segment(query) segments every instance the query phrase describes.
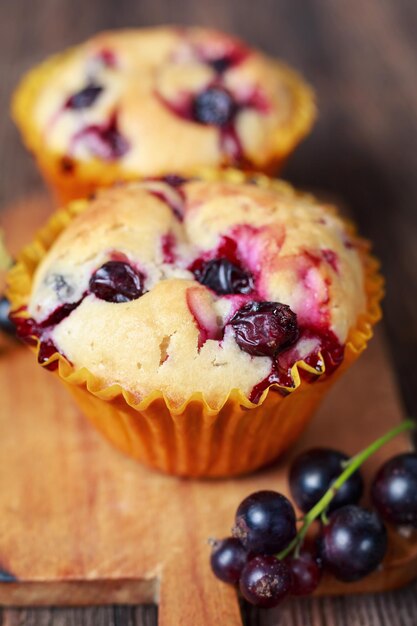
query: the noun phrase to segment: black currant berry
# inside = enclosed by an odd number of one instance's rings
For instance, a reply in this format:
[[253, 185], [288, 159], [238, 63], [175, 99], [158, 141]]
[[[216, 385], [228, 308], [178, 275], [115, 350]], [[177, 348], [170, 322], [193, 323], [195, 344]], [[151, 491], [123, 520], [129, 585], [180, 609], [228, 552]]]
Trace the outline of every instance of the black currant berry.
[[279, 493], [265, 490], [254, 493], [243, 500], [237, 509], [233, 531], [233, 535], [240, 540], [248, 552], [259, 554], [271, 554], [280, 552], [296, 536], [296, 522], [295, 513], [292, 505], [286, 497]]
[[206, 125], [211, 125], [220, 127], [224, 127], [231, 123], [236, 111], [236, 105], [230, 93], [226, 90], [220, 87], [210, 87], [198, 94], [195, 98], [193, 104], [193, 116], [196, 121]]
[[110, 302], [120, 303], [130, 301], [139, 298], [143, 293], [143, 277], [128, 264], [118, 261], [109, 261], [97, 270], [90, 279], [89, 290], [98, 298]]
[[323, 527], [320, 539], [320, 549], [324, 567], [328, 570], [339, 580], [346, 582], [353, 582], [366, 576], [376, 569], [381, 563], [385, 555], [387, 546], [387, 534], [384, 525], [377, 514], [357, 506], [347, 505], [333, 512], [330, 516], [328, 524]]
[[10, 304], [7, 298], [3, 296], [0, 299], [0, 330], [11, 336], [15, 336], [16, 332], [15, 326], [9, 317], [10, 309]]
[[247, 553], [240, 541], [232, 537], [228, 537], [214, 542], [210, 561], [212, 570], [217, 578], [227, 583], [235, 584], [239, 582], [240, 575], [247, 561]]
[[291, 587], [291, 573], [287, 564], [270, 555], [262, 555], [255, 557], [248, 562], [244, 568], [240, 580], [240, 590], [244, 598], [249, 602], [254, 605], [267, 608], [275, 607], [290, 593]]
[[195, 271], [195, 276], [199, 282], [219, 294], [249, 294], [253, 289], [253, 281], [251, 275], [225, 258], [211, 260], [204, 264], [202, 267]]
[[242, 350], [254, 356], [273, 356], [296, 341], [299, 334], [296, 314], [286, 305], [276, 302], [250, 302], [239, 309], [231, 319], [229, 323], [234, 331], [236, 342]]
[[292, 577], [292, 584], [291, 591], [292, 595], [302, 596], [312, 594], [318, 586], [321, 580], [322, 572], [319, 562], [313, 555], [307, 552], [302, 552], [298, 557], [294, 557], [288, 560], [288, 565], [291, 571]]
[[88, 108], [93, 105], [95, 101], [99, 96], [103, 90], [103, 86], [92, 84], [87, 85], [87, 86], [71, 96], [68, 99], [65, 106], [70, 109], [77, 110]]
[[409, 525], [417, 528], [417, 455], [412, 453], [404, 453], [389, 460], [380, 468], [375, 477], [371, 489], [371, 496], [374, 505], [383, 519], [395, 525]]
[[[298, 507], [304, 512], [308, 512], [322, 497], [334, 481], [343, 471], [343, 465], [348, 459], [347, 455], [335, 450], [320, 448], [316, 448], [307, 451], [298, 456], [291, 465], [289, 479], [291, 494]], [[340, 487], [327, 509], [331, 511], [347, 504], [356, 504], [361, 498], [363, 491], [363, 480], [361, 474], [357, 471]]]

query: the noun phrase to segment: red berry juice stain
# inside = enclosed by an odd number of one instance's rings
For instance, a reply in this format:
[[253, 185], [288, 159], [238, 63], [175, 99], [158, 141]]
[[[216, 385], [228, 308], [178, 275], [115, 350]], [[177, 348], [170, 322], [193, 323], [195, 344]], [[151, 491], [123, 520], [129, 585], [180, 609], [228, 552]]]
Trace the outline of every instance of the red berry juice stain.
[[[146, 190], [155, 197], [161, 200], [170, 207], [173, 213], [180, 222], [182, 222], [184, 218], [185, 193], [182, 188], [183, 181], [186, 182], [185, 179], [181, 179], [180, 177], [166, 177], [164, 178], [146, 179], [150, 186], [146, 185]], [[164, 189], [163, 185], [152, 187], [152, 182], [159, 183], [164, 183], [168, 188]]]
[[115, 52], [109, 48], [104, 48], [96, 54], [95, 58], [103, 64], [103, 66], [113, 69], [117, 67], [117, 58]]
[[246, 60], [251, 54], [250, 50], [242, 44], [234, 42], [224, 42], [223, 50], [211, 49], [209, 45], [197, 47], [197, 56], [198, 60], [209, 65], [217, 74], [221, 75], [230, 70], [235, 68]]
[[161, 247], [163, 259], [163, 262], [167, 264], [174, 264], [176, 260], [175, 245], [176, 247], [176, 239], [172, 233], [166, 233], [161, 240]]
[[328, 249], [324, 249], [321, 251], [324, 259], [327, 263], [331, 266], [335, 273], [339, 273], [339, 258], [337, 254], [332, 250]]
[[[38, 362], [42, 365], [52, 356], [57, 353], [62, 354], [53, 342], [49, 336], [51, 329], [58, 324], [70, 314], [74, 310], [78, 307], [82, 300], [74, 303], [67, 303], [56, 308], [46, 319], [41, 322], [37, 322], [32, 318], [25, 315], [27, 308], [26, 306], [21, 307], [10, 315], [11, 320], [15, 326], [17, 335], [20, 339], [29, 345], [35, 346], [39, 343], [38, 358]], [[51, 370], [56, 369], [58, 365], [57, 360], [45, 367]]]
[[106, 161], [114, 161], [124, 156], [130, 150], [130, 145], [128, 141], [119, 131], [116, 112], [114, 113], [105, 124], [92, 124], [83, 128], [74, 135], [72, 141], [72, 151], [78, 144], [83, 144], [88, 150], [91, 155]]

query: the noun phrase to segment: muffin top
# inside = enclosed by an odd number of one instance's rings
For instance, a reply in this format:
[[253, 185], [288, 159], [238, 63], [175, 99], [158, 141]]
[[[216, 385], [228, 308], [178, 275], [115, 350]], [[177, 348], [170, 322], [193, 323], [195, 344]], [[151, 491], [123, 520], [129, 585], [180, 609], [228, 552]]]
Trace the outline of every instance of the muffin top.
[[154, 391], [162, 392], [172, 405], [180, 405], [197, 392], [201, 392], [210, 407], [220, 407], [234, 388], [239, 390], [255, 404], [270, 385], [287, 392], [300, 384], [296, 362], [310, 376], [328, 375], [343, 359], [343, 349], [351, 327], [366, 308], [362, 257], [357, 242], [333, 209], [307, 195], [296, 194], [287, 184], [258, 179], [258, 183], [171, 178], [130, 183], [99, 192], [94, 199], [76, 205], [78, 213], [52, 245], [35, 273], [26, 322], [26, 334], [40, 338], [39, 360], [44, 363], [52, 353], [59, 352], [77, 369], [86, 367], [104, 387], [117, 383], [140, 401]]
[[118, 31], [102, 33], [79, 46], [54, 58], [35, 86], [36, 98], [33, 107], [33, 120], [43, 145], [62, 158], [62, 167], [70, 170], [74, 163], [98, 160], [102, 163], [120, 164], [124, 171], [146, 176], [163, 175], [173, 170], [189, 173], [199, 166], [216, 166], [230, 164], [265, 166], [297, 142], [307, 131], [313, 115], [312, 95], [309, 89], [297, 75], [274, 60], [251, 48], [236, 38], [213, 30], [199, 28], [159, 27], [146, 29]]

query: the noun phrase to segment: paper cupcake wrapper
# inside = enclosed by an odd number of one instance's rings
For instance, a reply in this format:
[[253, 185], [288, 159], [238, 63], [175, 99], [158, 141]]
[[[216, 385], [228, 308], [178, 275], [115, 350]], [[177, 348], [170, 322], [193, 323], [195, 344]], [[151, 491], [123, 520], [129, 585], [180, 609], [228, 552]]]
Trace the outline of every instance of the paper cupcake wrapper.
[[[63, 61], [73, 54], [75, 47], [50, 58], [34, 68], [25, 75], [12, 98], [12, 117], [20, 131], [25, 145], [34, 156], [38, 166], [45, 180], [61, 204], [80, 198], [87, 197], [99, 187], [109, 186], [115, 182], [136, 179], [142, 175], [140, 171], [129, 171], [119, 163], [104, 163], [98, 159], [93, 158], [87, 161], [74, 161], [74, 170], [63, 167], [63, 155], [49, 149], [42, 133], [38, 130], [31, 114], [39, 93]], [[277, 61], [276, 67], [281, 73], [291, 92], [293, 113], [285, 128], [277, 129], [274, 135], [274, 153], [270, 160], [263, 166], [253, 164], [248, 170], [273, 175], [278, 174], [282, 166], [292, 151], [309, 132], [316, 118], [316, 110], [314, 93], [298, 73]], [[176, 172], [186, 176], [197, 173], [193, 165], [188, 169]], [[155, 172], [155, 176], [163, 175], [168, 172]]]
[[[82, 410], [96, 427], [122, 451], [151, 466], [173, 474], [188, 476], [231, 476], [251, 471], [273, 460], [299, 436], [317, 406], [335, 380], [354, 362], [365, 348], [373, 333], [373, 327], [381, 316], [380, 302], [383, 295], [383, 280], [379, 272], [379, 264], [369, 253], [370, 243], [355, 236], [353, 226], [347, 223], [347, 228], [355, 242], [363, 262], [368, 310], [358, 318], [356, 326], [351, 329], [346, 343], [344, 360], [340, 367], [328, 377], [324, 375], [311, 382], [300, 376], [300, 370], [318, 373], [301, 360], [291, 368], [295, 385], [286, 396], [271, 388], [265, 390], [257, 404], [253, 404], [241, 390], [232, 390], [219, 409], [211, 407], [202, 393], [195, 393], [181, 405], [173, 405], [162, 393], [155, 391], [138, 402], [134, 395], [119, 385], [106, 386], [85, 368], [77, 369], [56, 352], [43, 366], [57, 360], [58, 366], [54, 373], [64, 382]], [[55, 240], [73, 218], [88, 206], [88, 201], [76, 201], [55, 213], [46, 225], [23, 251], [9, 274], [8, 293], [13, 312], [28, 304], [33, 277], [37, 267]], [[205, 178], [239, 181], [245, 180], [245, 174], [236, 170], [206, 172]], [[291, 189], [286, 183], [259, 176], [257, 181], [259, 185]], [[36, 356], [39, 346], [33, 346]]]

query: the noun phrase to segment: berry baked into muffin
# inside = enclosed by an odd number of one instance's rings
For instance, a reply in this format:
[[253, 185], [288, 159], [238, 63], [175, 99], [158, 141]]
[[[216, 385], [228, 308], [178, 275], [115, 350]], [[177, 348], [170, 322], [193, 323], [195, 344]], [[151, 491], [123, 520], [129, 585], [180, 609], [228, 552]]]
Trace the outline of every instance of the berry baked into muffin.
[[79, 46], [53, 57], [31, 71], [22, 81], [13, 99], [13, 114], [27, 147], [33, 152], [44, 175], [62, 200], [85, 196], [96, 188], [118, 180], [165, 175], [172, 170], [187, 175], [199, 168], [232, 165], [256, 171], [274, 172], [311, 127], [315, 113], [312, 91], [297, 74], [277, 61], [249, 47], [238, 39], [216, 31], [199, 28], [160, 27], [102, 33]]
[[100, 191], [94, 200], [74, 202], [52, 219], [35, 243], [24, 251], [10, 276], [10, 297], [19, 334], [35, 347], [39, 362], [63, 379], [91, 420], [119, 447], [148, 464], [173, 473], [197, 476], [231, 475], [248, 471], [273, 459], [297, 437], [338, 372], [352, 362], [365, 347], [380, 313], [381, 281], [364, 241], [359, 239], [332, 208], [307, 195], [298, 194], [285, 183], [264, 178], [248, 179], [238, 171], [229, 171], [204, 179], [185, 180], [174, 176], [158, 181], [134, 182]]

